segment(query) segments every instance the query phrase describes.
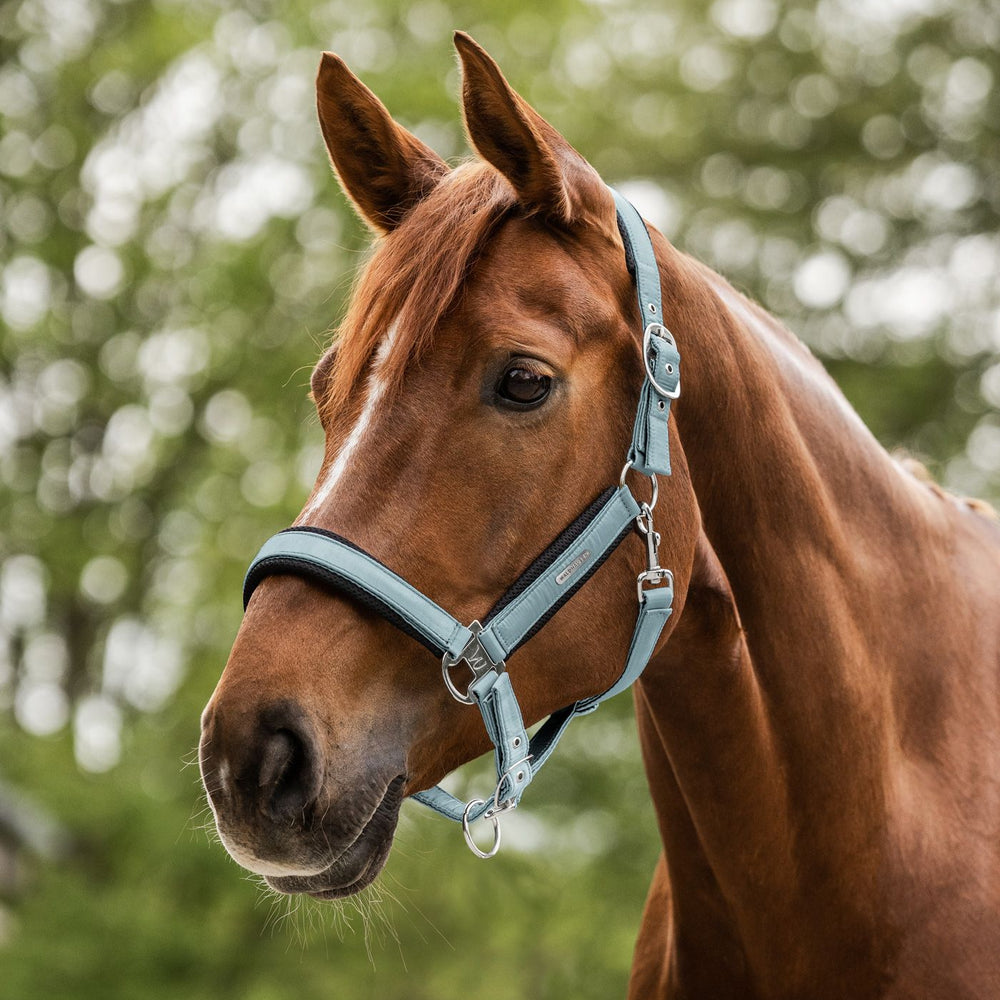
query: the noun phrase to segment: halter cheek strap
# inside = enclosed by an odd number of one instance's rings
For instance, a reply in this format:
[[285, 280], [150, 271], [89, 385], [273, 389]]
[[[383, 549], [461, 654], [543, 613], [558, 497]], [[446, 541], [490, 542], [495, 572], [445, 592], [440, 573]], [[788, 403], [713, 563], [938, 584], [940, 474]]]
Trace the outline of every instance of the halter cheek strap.
[[639, 473], [670, 475], [668, 425], [671, 401], [680, 395], [679, 354], [672, 334], [663, 324], [659, 271], [643, 221], [634, 206], [613, 189], [619, 228], [626, 251], [626, 263], [635, 283], [641, 318], [644, 325], [642, 349], [646, 377], [642, 387], [628, 460]]
[[[629, 270], [635, 280], [644, 326], [642, 349], [645, 374], [629, 455], [618, 487], [607, 490], [574, 520], [525, 571], [483, 619], [466, 626], [379, 561], [348, 540], [319, 528], [301, 527], [284, 530], [266, 541], [249, 567], [244, 584], [244, 606], [264, 577], [280, 574], [300, 575], [335, 589], [373, 611], [441, 657], [443, 681], [455, 700], [478, 707], [495, 750], [497, 782], [491, 797], [463, 802], [439, 786], [414, 794], [414, 799], [461, 823], [470, 848], [481, 857], [492, 857], [500, 847], [499, 815], [517, 805], [527, 785], [549, 757], [570, 722], [631, 685], [643, 671], [672, 610], [673, 576], [658, 564], [658, 537], [651, 514], [656, 502], [656, 473], [669, 474], [668, 422], [670, 401], [679, 395], [679, 358], [672, 334], [662, 326], [659, 275], [648, 232], [634, 207], [613, 191]], [[606, 691], [556, 711], [530, 739], [504, 661], [533, 636], [603, 563], [634, 526], [646, 538], [647, 566], [637, 577], [638, 615], [625, 663], [618, 680]], [[650, 476], [654, 492], [650, 503], [638, 504], [624, 480], [629, 467]], [[493, 825], [493, 846], [483, 852], [472, 839], [470, 824], [483, 816]], [[462, 672], [471, 679], [462, 687]]]

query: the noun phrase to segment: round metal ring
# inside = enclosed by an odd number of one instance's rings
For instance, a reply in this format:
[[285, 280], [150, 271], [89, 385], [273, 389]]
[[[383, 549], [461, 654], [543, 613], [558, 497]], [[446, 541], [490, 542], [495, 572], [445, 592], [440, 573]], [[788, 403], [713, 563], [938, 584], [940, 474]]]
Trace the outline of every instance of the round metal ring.
[[[651, 482], [652, 495], [648, 506], [651, 510], [655, 508], [658, 498], [658, 479], [656, 475], [648, 474], [648, 477]], [[621, 472], [619, 482], [619, 487], [625, 486], [627, 473], [634, 466], [631, 459], [625, 463]]]
[[469, 801], [463, 813], [462, 820], [463, 833], [468, 846], [474, 854], [483, 859], [489, 859], [496, 855], [499, 850], [501, 842], [501, 832], [499, 820], [496, 814], [488, 812], [484, 814], [484, 818], [488, 818], [493, 826], [493, 843], [490, 849], [484, 852], [475, 842], [471, 834], [469, 815], [473, 809], [485, 804], [485, 800], [476, 798]]

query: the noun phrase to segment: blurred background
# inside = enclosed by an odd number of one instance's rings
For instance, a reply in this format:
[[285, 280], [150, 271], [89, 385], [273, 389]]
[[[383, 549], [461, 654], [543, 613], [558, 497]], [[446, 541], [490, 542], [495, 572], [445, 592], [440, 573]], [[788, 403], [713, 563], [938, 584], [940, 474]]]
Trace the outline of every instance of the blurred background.
[[512, 83], [681, 248], [705, 260], [787, 322], [823, 359], [881, 442], [916, 453], [950, 489], [1000, 500], [1000, 240], [1000, 4], [995, 0], [673, 0], [508, 0], [503, 4], [446, 1], [0, 0], [0, 997], [7, 998], [392, 998], [621, 996], [657, 843], [626, 696], [580, 724], [507, 826], [510, 844], [488, 865], [471, 857], [454, 826], [407, 806], [388, 871], [369, 895], [335, 909], [268, 897], [213, 841], [194, 763], [199, 711], [214, 687], [240, 619], [240, 577], [259, 543], [296, 515], [319, 467], [322, 436], [306, 394], [310, 369], [328, 340], [369, 241], [332, 179], [314, 119], [313, 79], [321, 49], [338, 51], [406, 125], [448, 158], [465, 156], [450, 30], [464, 27], [500, 61]]

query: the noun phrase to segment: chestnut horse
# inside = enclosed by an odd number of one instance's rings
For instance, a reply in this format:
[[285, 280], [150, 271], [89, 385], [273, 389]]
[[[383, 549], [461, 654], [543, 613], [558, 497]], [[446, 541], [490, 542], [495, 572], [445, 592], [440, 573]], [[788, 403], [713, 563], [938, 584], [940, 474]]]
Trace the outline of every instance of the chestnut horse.
[[[880, 448], [809, 351], [764, 311], [652, 231], [667, 323], [684, 358], [684, 388], [669, 425], [674, 474], [658, 480], [662, 563], [675, 571], [675, 609], [634, 692], [641, 746], [663, 843], [636, 945], [632, 997], [943, 998], [1000, 996], [1000, 529], [967, 504], [919, 481]], [[479, 159], [453, 169], [402, 127], [336, 56], [324, 54], [318, 76], [318, 116], [331, 159], [345, 191], [379, 238], [334, 345], [313, 371], [312, 390], [326, 436], [325, 462], [297, 524], [335, 531], [365, 549], [464, 622], [481, 616], [554, 536], [619, 475], [643, 374], [637, 307], [611, 194], [590, 165], [511, 88], [486, 52], [459, 33], [465, 124]], [[376, 878], [387, 857], [401, 801], [490, 747], [481, 718], [452, 699], [428, 650], [349, 597], [294, 575], [276, 575], [257, 588], [203, 722], [200, 765], [223, 842], [234, 858], [278, 890], [331, 898], [355, 892]], [[508, 670], [527, 724], [609, 687], [620, 670], [635, 619], [635, 573], [644, 563], [644, 542], [635, 532], [512, 659]]]

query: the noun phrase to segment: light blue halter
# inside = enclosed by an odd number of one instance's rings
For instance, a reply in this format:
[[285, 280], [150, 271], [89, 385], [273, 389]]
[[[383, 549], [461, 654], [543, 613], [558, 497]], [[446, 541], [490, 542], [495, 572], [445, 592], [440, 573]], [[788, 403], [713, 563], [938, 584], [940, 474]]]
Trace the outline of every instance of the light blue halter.
[[[629, 454], [618, 485], [598, 497], [519, 578], [482, 621], [463, 624], [368, 553], [333, 533], [310, 527], [289, 528], [268, 539], [250, 565], [244, 584], [244, 607], [264, 577], [291, 573], [328, 585], [374, 611], [441, 657], [444, 683], [457, 702], [478, 706], [495, 749], [497, 783], [491, 798], [463, 802], [439, 786], [414, 794], [412, 798], [461, 823], [469, 846], [479, 857], [493, 857], [500, 847], [499, 815], [516, 807], [527, 785], [551, 754], [570, 721], [630, 686], [641, 674], [672, 611], [673, 575], [658, 565], [658, 537], [651, 514], [657, 498], [657, 474], [670, 475], [668, 431], [670, 404], [679, 394], [679, 357], [673, 335], [663, 326], [659, 273], [648, 231], [633, 205], [613, 191], [629, 271], [634, 277], [644, 329], [642, 347], [645, 374]], [[638, 617], [622, 674], [608, 690], [554, 712], [529, 740], [504, 661], [539, 630], [610, 555], [634, 525], [646, 537], [647, 566], [637, 577]], [[651, 502], [639, 504], [624, 481], [630, 467], [652, 479]], [[481, 850], [472, 839], [470, 824], [483, 816], [493, 823], [493, 843], [488, 851]], [[453, 679], [452, 668], [464, 663], [473, 677], [464, 690]]]

